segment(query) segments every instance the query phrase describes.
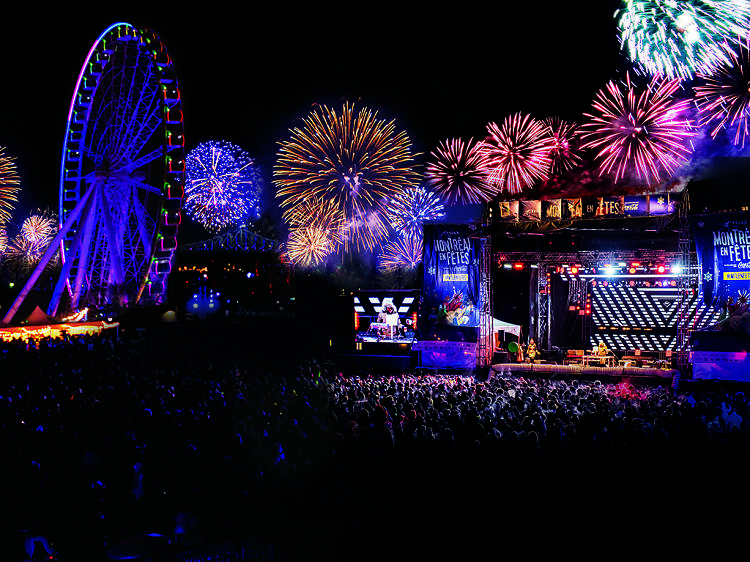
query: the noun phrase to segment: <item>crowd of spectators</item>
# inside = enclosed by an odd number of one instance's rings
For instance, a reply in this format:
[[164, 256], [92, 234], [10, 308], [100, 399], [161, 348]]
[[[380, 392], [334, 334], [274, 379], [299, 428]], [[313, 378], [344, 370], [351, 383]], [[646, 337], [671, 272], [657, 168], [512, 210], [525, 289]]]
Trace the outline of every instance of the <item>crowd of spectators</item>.
[[146, 533], [159, 533], [186, 547], [251, 535], [274, 537], [281, 532], [334, 537], [341, 549], [349, 536], [375, 540], [362, 526], [380, 522], [377, 533], [395, 527], [424, 530], [480, 517], [470, 510], [489, 510], [482, 517], [519, 519], [533, 505], [598, 496], [604, 484], [615, 499], [626, 488], [655, 481], [661, 490], [675, 490], [695, 478], [736, 478], [734, 467], [746, 462], [750, 432], [750, 403], [741, 386], [684, 384], [676, 390], [667, 384], [523, 377], [493, 370], [486, 376], [428, 371], [392, 373], [342, 370], [333, 358], [253, 353], [240, 330], [232, 337], [167, 328], [25, 343], [0, 343], [0, 502], [3, 506], [3, 541], [15, 559], [22, 559], [27, 538], [46, 537], [56, 550], [78, 560], [87, 552], [102, 555], [119, 541]]

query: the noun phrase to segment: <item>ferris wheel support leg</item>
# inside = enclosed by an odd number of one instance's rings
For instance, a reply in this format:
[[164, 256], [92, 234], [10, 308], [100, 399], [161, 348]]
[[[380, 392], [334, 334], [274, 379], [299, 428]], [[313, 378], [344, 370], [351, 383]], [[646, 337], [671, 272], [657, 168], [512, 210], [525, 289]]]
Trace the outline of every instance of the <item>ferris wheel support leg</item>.
[[101, 205], [102, 219], [105, 227], [105, 231], [109, 241], [111, 264], [110, 274], [115, 285], [121, 285], [124, 281], [124, 266], [122, 260], [122, 245], [120, 240], [116, 234], [112, 216], [110, 202], [103, 189], [100, 194], [102, 200]]
[[94, 190], [92, 185], [70, 214], [55, 238], [50, 244], [21, 291], [6, 314], [3, 319], [3, 323], [9, 324], [24, 301], [53, 256], [57, 252], [64, 237], [81, 214], [84, 207], [90, 198]]
[[[90, 239], [89, 231], [92, 227], [92, 220], [94, 215], [96, 196], [95, 195], [88, 197], [85, 207], [81, 213], [84, 218], [83, 228], [78, 230], [70, 246], [69, 252], [65, 259], [48, 307], [47, 313], [52, 316], [56, 316], [61, 298], [64, 290], [68, 283], [70, 271], [77, 255], [83, 256], [84, 261], [88, 254], [87, 246], [81, 247], [81, 236]], [[79, 257], [79, 268], [85, 267], [85, 260], [82, 266]]]
[[[71, 296], [71, 307], [76, 310], [79, 305], [80, 297], [83, 279], [88, 270], [88, 261], [93, 233], [96, 214], [95, 211], [90, 211], [87, 219], [87, 223], [84, 227], [84, 238], [79, 255], [78, 271], [77, 272], [74, 285]], [[92, 201], [95, 199], [92, 196]]]

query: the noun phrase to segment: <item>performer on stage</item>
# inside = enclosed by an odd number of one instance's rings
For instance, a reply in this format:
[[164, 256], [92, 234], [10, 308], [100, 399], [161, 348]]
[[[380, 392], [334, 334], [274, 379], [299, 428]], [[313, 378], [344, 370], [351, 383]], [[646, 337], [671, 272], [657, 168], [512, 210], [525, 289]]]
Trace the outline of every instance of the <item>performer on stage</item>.
[[533, 363], [535, 359], [539, 354], [535, 342], [533, 338], [531, 338], [528, 345], [526, 349], [526, 356], [528, 360]]
[[378, 324], [386, 324], [387, 327], [379, 329], [379, 335], [382, 337], [388, 337], [392, 339], [396, 337], [396, 335], [401, 335], [403, 331], [403, 325], [401, 325], [398, 313], [395, 308], [392, 302], [385, 302], [378, 315], [377, 320]]
[[600, 361], [601, 364], [606, 364], [606, 360], [604, 358], [609, 355], [610, 351], [607, 347], [606, 343], [602, 340], [598, 345], [598, 347], [594, 349], [594, 353], [593, 354], [597, 356], [602, 358]]

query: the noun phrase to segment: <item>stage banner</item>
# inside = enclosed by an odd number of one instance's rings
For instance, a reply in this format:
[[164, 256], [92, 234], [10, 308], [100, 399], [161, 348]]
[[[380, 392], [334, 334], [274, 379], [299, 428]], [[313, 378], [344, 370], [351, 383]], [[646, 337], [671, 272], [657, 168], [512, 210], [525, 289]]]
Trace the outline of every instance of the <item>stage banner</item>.
[[541, 220], [542, 210], [541, 200], [522, 200], [520, 203], [520, 219], [526, 221], [537, 221]]
[[519, 215], [519, 203], [518, 199], [513, 201], [502, 201], [499, 203], [500, 209], [500, 214], [501, 218], [506, 219], [517, 220]]
[[624, 196], [607, 196], [599, 199], [599, 206], [597, 210], [597, 215], [601, 216], [622, 215], [624, 206]]
[[547, 200], [542, 202], [543, 208], [543, 218], [549, 220], [557, 220], [562, 218], [562, 199], [554, 199], [552, 200]]
[[648, 216], [648, 206], [649, 202], [647, 196], [626, 195], [624, 198], [624, 214], [630, 216]]
[[739, 296], [750, 293], [750, 213], [741, 212], [694, 216], [689, 217], [694, 236], [696, 249], [700, 270], [700, 279], [704, 302], [708, 306], [722, 305], [731, 297], [736, 303]]
[[675, 213], [674, 201], [670, 197], [669, 193], [663, 193], [659, 194], [655, 194], [649, 195], [649, 215], [663, 215]]
[[[455, 368], [474, 368], [476, 364], [476, 345], [462, 345], [476, 343], [478, 337], [480, 300], [479, 268], [481, 253], [481, 241], [474, 225], [462, 225], [424, 224], [424, 248], [422, 298], [420, 304], [420, 314], [417, 339], [421, 346], [430, 345], [421, 352], [422, 365]], [[442, 343], [446, 349], [438, 349]]]
[[582, 202], [580, 198], [578, 199], [562, 199], [561, 204], [561, 214], [563, 219], [567, 219], [580, 218], [582, 215]]
[[600, 205], [601, 198], [582, 198], [582, 218], [590, 218], [598, 216], [598, 212]]

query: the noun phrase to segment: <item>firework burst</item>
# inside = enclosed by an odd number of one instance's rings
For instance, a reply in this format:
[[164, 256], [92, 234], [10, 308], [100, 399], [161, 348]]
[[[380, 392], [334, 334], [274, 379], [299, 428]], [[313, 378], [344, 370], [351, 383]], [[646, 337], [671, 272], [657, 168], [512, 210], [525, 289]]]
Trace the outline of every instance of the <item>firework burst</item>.
[[[4, 260], [8, 267], [19, 275], [25, 275], [31, 272], [45, 253], [57, 233], [57, 218], [54, 213], [37, 211], [36, 215], [32, 214], [24, 220], [17, 235], [7, 243]], [[56, 266], [58, 261], [58, 256], [55, 256], [50, 262], [48, 267], [52, 268]]]
[[730, 54], [730, 63], [723, 66], [713, 73], [709, 74], [700, 73], [696, 76], [703, 81], [694, 88], [696, 104], [699, 112], [699, 124], [710, 128], [710, 136], [715, 139], [720, 131], [725, 129], [733, 133], [733, 145], [744, 148], [748, 131], [748, 120], [750, 115], [750, 46], [746, 41]]
[[281, 207], [289, 210], [311, 197], [333, 202], [343, 215], [345, 224], [344, 247], [371, 251], [387, 237], [389, 229], [384, 213], [387, 198], [397, 192], [415, 187], [419, 178], [414, 170], [410, 141], [406, 133], [396, 131], [395, 122], [379, 119], [377, 113], [364, 108], [356, 111], [353, 105], [345, 103], [340, 112], [319, 104], [303, 120], [302, 125], [291, 130], [290, 139], [281, 142], [274, 171], [274, 181]]
[[423, 223], [436, 220], [445, 217], [444, 206], [439, 197], [432, 191], [424, 187], [418, 187], [395, 193], [387, 202], [386, 213], [389, 221], [396, 233], [403, 237], [414, 237], [421, 238], [423, 234]]
[[189, 153], [186, 160], [186, 183], [184, 205], [189, 215], [200, 223], [209, 231], [216, 232], [243, 224], [247, 221], [258, 217], [261, 192], [261, 177], [255, 163], [242, 149], [226, 141], [210, 141], [201, 144]]
[[620, 40], [630, 59], [650, 75], [671, 78], [692, 79], [696, 72], [710, 73], [728, 61], [728, 47], [735, 43], [737, 38], [750, 28], [750, 2], [743, 0], [715, 0], [651, 1], [626, 0], [623, 7], [617, 13]]
[[550, 155], [553, 145], [548, 128], [542, 121], [518, 113], [505, 119], [500, 126], [493, 122], [488, 124], [487, 129], [489, 134], [482, 146], [487, 162], [490, 183], [502, 192], [518, 193], [532, 186], [535, 182], [547, 179], [549, 175], [551, 162]]
[[581, 155], [579, 131], [579, 125], [575, 123], [571, 123], [558, 118], [550, 118], [543, 121], [548, 128], [551, 139], [551, 148], [549, 153], [550, 163], [550, 175], [558, 175], [574, 168], [581, 164], [583, 160]]
[[378, 260], [378, 269], [382, 271], [409, 270], [416, 268], [423, 259], [423, 241], [422, 237], [405, 236], [407, 237], [398, 237], [394, 240], [386, 243]]
[[323, 265], [329, 256], [335, 248], [332, 248], [332, 242], [329, 233], [317, 226], [309, 226], [291, 229], [287, 242], [286, 253], [290, 262], [298, 266], [305, 268], [310, 268]]
[[646, 88], [635, 88], [628, 74], [623, 88], [611, 80], [605, 89], [598, 92], [593, 104], [594, 114], [585, 114], [590, 120], [582, 126], [582, 148], [590, 148], [598, 151], [596, 157], [599, 162], [600, 172], [612, 175], [616, 182], [632, 174], [632, 179], [650, 184], [657, 183], [673, 173], [687, 159], [691, 152], [689, 140], [693, 135], [689, 121], [685, 116], [689, 107], [688, 99], [678, 99], [673, 96], [680, 86], [679, 79], [665, 80], [653, 79]]
[[5, 224], [10, 220], [20, 189], [20, 181], [13, 157], [4, 155], [5, 148], [0, 146], [0, 224]]
[[438, 148], [431, 153], [432, 160], [427, 164], [425, 171], [425, 183], [445, 200], [447, 205], [484, 203], [491, 199], [495, 191], [488, 179], [487, 164], [481, 141], [475, 143], [472, 138], [466, 143], [460, 139], [450, 139], [439, 143]]
[[[324, 235], [328, 240], [325, 253], [330, 254], [337, 252], [343, 242], [345, 231], [345, 220], [343, 214], [333, 201], [315, 197], [301, 202], [297, 205], [286, 210], [283, 215], [283, 219], [292, 231], [296, 230], [301, 232], [305, 229], [312, 229], [313, 234], [307, 235], [317, 240], [318, 235]], [[316, 255], [322, 253], [316, 250]], [[298, 238], [302, 235], [297, 233]], [[315, 244], [320, 246], [319, 241]]]

